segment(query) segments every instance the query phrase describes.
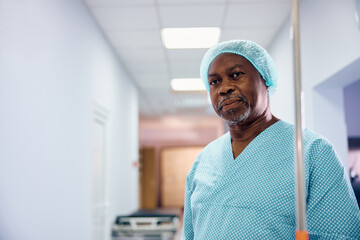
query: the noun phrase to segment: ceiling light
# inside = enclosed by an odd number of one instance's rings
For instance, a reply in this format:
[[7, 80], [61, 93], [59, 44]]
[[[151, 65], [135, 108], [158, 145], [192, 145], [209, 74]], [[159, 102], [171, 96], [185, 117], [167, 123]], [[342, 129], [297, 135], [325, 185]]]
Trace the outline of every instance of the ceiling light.
[[201, 79], [199, 78], [176, 78], [171, 80], [171, 86], [174, 91], [204, 91], [206, 90], [204, 85]]
[[198, 96], [191, 96], [176, 98], [174, 102], [175, 106], [182, 108], [194, 108], [203, 107], [209, 105], [209, 103], [206, 96], [202, 95]]
[[162, 29], [161, 34], [163, 43], [166, 48], [171, 49], [179, 49], [200, 48], [209, 48], [219, 42], [220, 36], [220, 28], [214, 27], [208, 27], [206, 28], [166, 28]]

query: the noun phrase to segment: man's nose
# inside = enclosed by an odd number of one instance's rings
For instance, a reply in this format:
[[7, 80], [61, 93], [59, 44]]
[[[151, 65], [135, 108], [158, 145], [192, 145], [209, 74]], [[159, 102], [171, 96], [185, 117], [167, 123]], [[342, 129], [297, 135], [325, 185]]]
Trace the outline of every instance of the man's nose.
[[226, 83], [228, 84], [223, 84], [219, 90], [219, 94], [222, 96], [228, 95], [234, 92], [235, 89], [234, 88], [232, 85], [233, 84]]

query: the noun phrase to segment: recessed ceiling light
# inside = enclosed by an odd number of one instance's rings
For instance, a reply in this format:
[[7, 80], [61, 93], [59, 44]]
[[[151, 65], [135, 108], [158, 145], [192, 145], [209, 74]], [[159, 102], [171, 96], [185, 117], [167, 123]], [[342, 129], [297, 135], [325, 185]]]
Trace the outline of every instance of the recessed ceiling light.
[[171, 86], [174, 91], [204, 91], [206, 90], [204, 85], [201, 79], [199, 78], [176, 78], [171, 80]]
[[206, 28], [166, 28], [162, 29], [161, 34], [163, 43], [166, 48], [171, 49], [179, 49], [200, 48], [209, 48], [219, 42], [220, 36], [220, 28], [216, 27], [208, 27]]
[[188, 96], [184, 97], [184, 96], [177, 98], [176, 98], [174, 102], [175, 106], [182, 108], [194, 108], [203, 107], [209, 105], [208, 97], [203, 95], [200, 95], [196, 96]]

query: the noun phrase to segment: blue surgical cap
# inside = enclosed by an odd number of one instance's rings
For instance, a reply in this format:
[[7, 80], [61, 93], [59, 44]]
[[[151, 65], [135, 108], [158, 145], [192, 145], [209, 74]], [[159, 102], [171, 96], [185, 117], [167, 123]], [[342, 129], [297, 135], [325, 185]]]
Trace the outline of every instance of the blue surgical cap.
[[208, 50], [203, 57], [200, 68], [200, 76], [203, 81], [208, 92], [209, 92], [208, 74], [208, 70], [213, 60], [219, 55], [223, 53], [232, 53], [237, 54], [247, 59], [257, 70], [263, 78], [268, 89], [269, 94], [273, 93], [277, 85], [277, 72], [275, 64], [272, 58], [264, 48], [254, 42], [247, 40], [233, 40], [229, 41], [223, 42], [217, 44]]

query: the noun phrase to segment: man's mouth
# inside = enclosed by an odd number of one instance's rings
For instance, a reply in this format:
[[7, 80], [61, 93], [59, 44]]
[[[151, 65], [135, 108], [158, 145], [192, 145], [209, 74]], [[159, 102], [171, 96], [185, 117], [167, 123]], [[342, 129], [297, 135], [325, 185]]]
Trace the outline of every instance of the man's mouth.
[[222, 110], [226, 111], [233, 108], [237, 106], [241, 101], [240, 99], [231, 99], [224, 101], [220, 106], [220, 110]]
[[221, 111], [228, 111], [236, 107], [241, 103], [245, 103], [246, 105], [247, 101], [246, 98], [241, 96], [236, 96], [238, 97], [234, 97], [226, 98], [219, 102], [218, 106], [218, 110]]

